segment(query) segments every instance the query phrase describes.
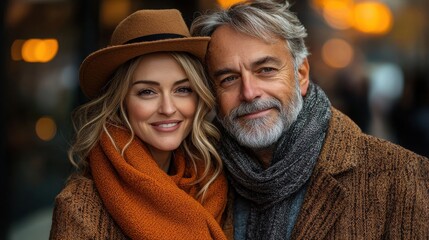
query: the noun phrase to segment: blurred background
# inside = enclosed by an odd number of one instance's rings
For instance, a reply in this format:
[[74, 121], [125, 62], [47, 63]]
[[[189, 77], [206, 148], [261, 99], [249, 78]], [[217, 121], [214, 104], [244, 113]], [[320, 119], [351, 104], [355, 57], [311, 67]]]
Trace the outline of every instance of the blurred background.
[[[78, 71], [81, 61], [91, 52], [107, 45], [111, 34], [116, 24], [128, 15], [138, 9], [175, 8], [180, 9], [189, 26], [196, 13], [220, 7], [226, 7], [235, 1], [197, 0], [4, 0], [0, 2], [1, 12], [0, 64], [1, 84], [1, 133], [0, 187], [3, 193], [1, 198], [0, 239], [48, 239], [54, 198], [62, 188], [67, 177], [73, 169], [67, 159], [66, 153], [72, 132], [70, 113], [76, 106], [86, 101], [78, 86]], [[396, 143], [422, 155], [429, 157], [429, 0], [294, 0], [293, 10], [308, 29], [309, 36], [306, 41], [310, 51], [311, 76], [327, 93], [334, 105], [352, 118], [365, 132]]]

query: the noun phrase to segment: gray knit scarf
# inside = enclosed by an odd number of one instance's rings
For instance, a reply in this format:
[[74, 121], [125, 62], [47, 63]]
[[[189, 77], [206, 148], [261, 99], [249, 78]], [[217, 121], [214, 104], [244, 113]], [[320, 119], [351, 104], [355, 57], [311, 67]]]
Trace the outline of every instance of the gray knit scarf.
[[247, 239], [284, 239], [286, 235], [286, 223], [291, 204], [292, 197], [309, 179], [322, 147], [329, 120], [331, 116], [330, 103], [324, 92], [316, 85], [311, 83], [303, 103], [303, 107], [296, 120], [287, 131], [283, 133], [275, 145], [271, 166], [265, 169], [258, 163], [250, 150], [240, 146], [228, 132], [216, 121], [222, 135], [222, 139], [219, 144], [219, 151], [224, 161], [230, 182], [238, 194], [252, 202], [247, 227]]

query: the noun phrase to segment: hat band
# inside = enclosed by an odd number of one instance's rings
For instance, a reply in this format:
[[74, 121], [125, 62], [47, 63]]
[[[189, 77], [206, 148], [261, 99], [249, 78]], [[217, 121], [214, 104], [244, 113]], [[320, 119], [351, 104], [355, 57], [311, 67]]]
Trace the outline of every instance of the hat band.
[[125, 42], [125, 44], [128, 44], [140, 42], [144, 42], [162, 40], [176, 38], [184, 38], [185, 36], [177, 34], [169, 33], [163, 33], [161, 34], [155, 34], [143, 36], [129, 40], [130, 41]]

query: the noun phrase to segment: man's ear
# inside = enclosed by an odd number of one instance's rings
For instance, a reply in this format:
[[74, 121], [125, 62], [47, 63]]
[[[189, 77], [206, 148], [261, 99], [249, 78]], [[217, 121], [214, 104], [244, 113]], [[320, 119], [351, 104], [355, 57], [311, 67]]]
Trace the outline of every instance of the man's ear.
[[298, 69], [298, 75], [301, 93], [302, 96], [304, 97], [306, 94], [309, 86], [310, 78], [309, 74], [310, 70], [310, 68], [307, 57], [303, 61], [303, 62]]

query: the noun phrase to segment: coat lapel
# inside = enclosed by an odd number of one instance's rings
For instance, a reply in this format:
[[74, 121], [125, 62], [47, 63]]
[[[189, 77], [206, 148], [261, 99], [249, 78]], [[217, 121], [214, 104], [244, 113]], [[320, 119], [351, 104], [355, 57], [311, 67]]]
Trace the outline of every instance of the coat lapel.
[[292, 239], [323, 239], [325, 236], [333, 226], [337, 219], [342, 213], [347, 203], [345, 189], [329, 174], [319, 169], [320, 170], [315, 170], [311, 184], [307, 190], [307, 193], [295, 226], [292, 235]]

